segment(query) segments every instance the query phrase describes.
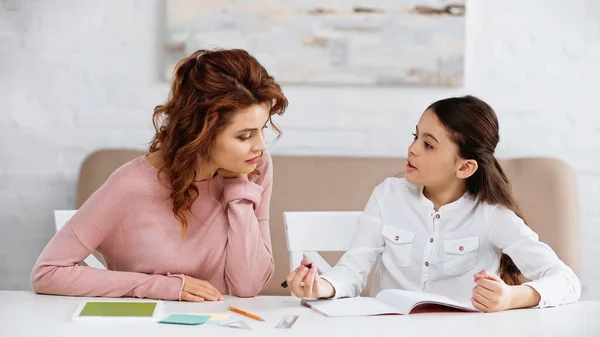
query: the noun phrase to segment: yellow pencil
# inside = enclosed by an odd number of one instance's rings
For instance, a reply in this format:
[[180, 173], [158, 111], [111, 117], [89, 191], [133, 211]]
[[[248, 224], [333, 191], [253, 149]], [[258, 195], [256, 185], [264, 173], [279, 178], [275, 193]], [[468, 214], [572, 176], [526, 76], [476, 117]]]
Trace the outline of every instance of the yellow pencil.
[[264, 319], [259, 316], [252, 314], [237, 308], [230, 306], [229, 305], [228, 310], [245, 316], [259, 321], [265, 321]]

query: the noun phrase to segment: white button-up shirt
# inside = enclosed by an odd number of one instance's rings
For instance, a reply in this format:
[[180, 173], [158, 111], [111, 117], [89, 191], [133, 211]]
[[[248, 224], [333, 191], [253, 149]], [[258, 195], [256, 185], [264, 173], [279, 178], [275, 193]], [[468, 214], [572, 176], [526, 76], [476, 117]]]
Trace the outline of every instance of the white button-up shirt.
[[423, 195], [423, 187], [415, 185], [402, 178], [389, 178], [375, 188], [360, 219], [349, 249], [334, 268], [321, 276], [334, 286], [337, 298], [358, 296], [364, 288], [371, 269], [375, 266], [371, 297], [385, 289], [392, 288], [440, 294], [465, 304], [471, 304], [472, 290], [475, 284], [473, 275], [483, 269], [497, 274], [501, 253], [508, 254], [529, 282], [525, 283], [535, 289], [540, 295], [539, 307], [553, 306], [578, 301], [581, 291], [580, 281], [573, 271], [561, 261], [550, 247], [538, 240], [538, 235], [513, 212], [501, 206], [476, 202], [472, 196], [466, 194], [456, 201], [443, 206], [436, 212], [432, 202]]

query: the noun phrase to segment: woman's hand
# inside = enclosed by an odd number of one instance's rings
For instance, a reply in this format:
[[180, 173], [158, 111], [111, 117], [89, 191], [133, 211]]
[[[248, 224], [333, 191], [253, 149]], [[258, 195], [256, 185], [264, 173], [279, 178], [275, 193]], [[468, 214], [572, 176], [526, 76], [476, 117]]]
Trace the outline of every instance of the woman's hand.
[[246, 174], [237, 173], [220, 168], [219, 170], [218, 168], [217, 175], [218, 175], [224, 178], [240, 178], [246, 180], [248, 180], [248, 175]]
[[224, 299], [220, 292], [212, 285], [206, 281], [197, 279], [186, 275], [184, 287], [182, 291], [181, 298], [184, 301], [194, 302], [215, 301], [220, 301]]

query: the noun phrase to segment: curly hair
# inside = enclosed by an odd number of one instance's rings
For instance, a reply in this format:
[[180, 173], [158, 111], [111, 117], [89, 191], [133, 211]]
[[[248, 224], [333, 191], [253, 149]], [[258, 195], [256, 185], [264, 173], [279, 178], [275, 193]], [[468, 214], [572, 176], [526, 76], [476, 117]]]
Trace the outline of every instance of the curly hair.
[[150, 144], [149, 150], [150, 154], [161, 149], [164, 165], [158, 170], [168, 175], [174, 216], [181, 224], [184, 235], [187, 231], [188, 225], [185, 213], [191, 211], [191, 206], [200, 193], [194, 183], [198, 161], [210, 159], [210, 149], [218, 134], [226, 128], [236, 111], [247, 108], [252, 105], [266, 102], [270, 104], [269, 123], [279, 139], [281, 132], [272, 122], [271, 117], [275, 114], [282, 115], [287, 107], [288, 102], [282, 91], [280, 86], [261, 64], [244, 49], [216, 50], [199, 50], [179, 62], [175, 67], [171, 89], [167, 102], [154, 108], [153, 122], [156, 132]]

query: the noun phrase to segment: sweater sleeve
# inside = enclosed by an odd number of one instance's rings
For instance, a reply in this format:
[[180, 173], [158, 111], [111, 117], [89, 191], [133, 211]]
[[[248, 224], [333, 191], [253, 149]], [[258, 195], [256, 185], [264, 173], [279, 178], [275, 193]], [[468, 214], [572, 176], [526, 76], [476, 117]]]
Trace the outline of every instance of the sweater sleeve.
[[70, 296], [133, 297], [172, 300], [179, 300], [184, 279], [184, 275], [150, 275], [141, 273], [103, 270], [79, 264], [92, 253], [116, 227], [122, 225], [123, 216], [134, 201], [131, 197], [132, 191], [135, 187], [135, 178], [121, 174], [118, 169], [101, 188], [97, 190], [49, 242], [35, 263], [31, 276], [32, 289], [37, 293]]
[[226, 252], [225, 279], [232, 295], [240, 297], [252, 297], [257, 295], [272, 277], [274, 268], [269, 226], [269, 210], [272, 188], [273, 171], [271, 158], [266, 151], [263, 157], [263, 164], [260, 168], [261, 176], [257, 183], [238, 178], [224, 180], [224, 189], [223, 200], [229, 222], [228, 238]]

